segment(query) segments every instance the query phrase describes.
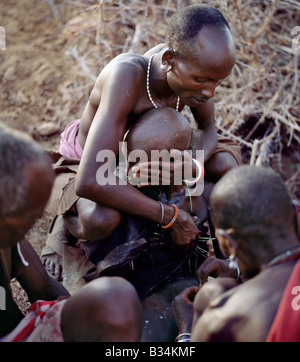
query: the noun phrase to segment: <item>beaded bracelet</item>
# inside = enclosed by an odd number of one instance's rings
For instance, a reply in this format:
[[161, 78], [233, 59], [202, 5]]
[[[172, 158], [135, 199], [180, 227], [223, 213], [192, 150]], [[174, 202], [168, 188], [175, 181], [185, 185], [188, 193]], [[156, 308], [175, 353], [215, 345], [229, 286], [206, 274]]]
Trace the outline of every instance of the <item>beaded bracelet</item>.
[[174, 214], [171, 220], [167, 225], [162, 225], [161, 223], [161, 227], [164, 229], [167, 229], [171, 227], [173, 225], [177, 218], [178, 214], [178, 209], [176, 205], [175, 204], [171, 204], [169, 205], [173, 207], [175, 211], [174, 210]]

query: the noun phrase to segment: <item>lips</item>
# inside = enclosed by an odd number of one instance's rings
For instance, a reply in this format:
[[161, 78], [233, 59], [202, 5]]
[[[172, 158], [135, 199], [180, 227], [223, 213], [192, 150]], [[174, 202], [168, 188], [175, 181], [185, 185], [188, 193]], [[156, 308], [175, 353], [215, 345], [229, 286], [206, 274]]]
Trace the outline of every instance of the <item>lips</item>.
[[199, 98], [191, 97], [190, 100], [191, 106], [196, 106], [204, 103], [210, 98], [203, 97]]
[[204, 97], [202, 98], [194, 98], [195, 102], [198, 103], [205, 103], [209, 98]]

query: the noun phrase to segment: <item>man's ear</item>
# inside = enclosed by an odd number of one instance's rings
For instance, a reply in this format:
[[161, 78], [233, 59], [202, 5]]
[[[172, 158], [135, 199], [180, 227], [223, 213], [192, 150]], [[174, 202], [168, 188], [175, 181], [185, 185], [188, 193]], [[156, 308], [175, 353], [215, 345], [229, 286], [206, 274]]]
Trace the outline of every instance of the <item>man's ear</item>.
[[237, 251], [237, 243], [235, 239], [231, 235], [233, 230], [232, 229], [228, 230], [226, 230], [218, 228], [217, 230], [216, 228], [216, 236], [219, 242], [220, 246], [221, 249], [224, 255], [228, 257], [232, 255], [236, 257]]
[[162, 64], [161, 64], [163, 71], [168, 72], [171, 70], [174, 64], [175, 58], [175, 53], [173, 49], [169, 47], [170, 48], [165, 48], [165, 49], [162, 55]]

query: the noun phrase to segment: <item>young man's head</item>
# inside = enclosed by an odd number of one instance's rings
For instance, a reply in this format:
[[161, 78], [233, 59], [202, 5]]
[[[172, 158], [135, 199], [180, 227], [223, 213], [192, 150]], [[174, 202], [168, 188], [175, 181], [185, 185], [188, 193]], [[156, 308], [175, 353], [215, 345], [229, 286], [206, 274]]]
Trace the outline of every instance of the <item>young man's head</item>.
[[206, 27], [219, 33], [220, 36], [225, 35], [230, 28], [228, 22], [220, 11], [213, 7], [205, 5], [190, 5], [179, 10], [173, 15], [168, 24], [166, 34], [166, 46], [173, 48], [174, 51], [178, 52], [181, 57], [188, 58], [191, 54], [190, 52], [195, 38], [201, 30]]
[[3, 125], [0, 125], [0, 248], [4, 248], [13, 246], [25, 236], [25, 234], [32, 226], [37, 218], [41, 217], [49, 197], [54, 179], [51, 163], [46, 155], [31, 138], [20, 132], [10, 129]]
[[127, 174], [130, 173], [131, 168], [138, 162], [150, 162], [163, 160], [166, 161], [170, 161], [170, 152], [172, 149], [176, 149], [180, 151], [184, 151], [189, 149], [191, 137], [191, 128], [187, 119], [179, 112], [174, 109], [167, 107], [163, 107], [151, 110], [143, 114], [127, 134], [124, 140], [127, 144]]
[[226, 20], [220, 11], [212, 7], [204, 5], [192, 5], [183, 8], [174, 14], [169, 23], [167, 28], [166, 39], [166, 49], [162, 57], [162, 64], [165, 70], [168, 83], [170, 87], [176, 95], [180, 96], [181, 100], [190, 107], [195, 107], [205, 102], [214, 96], [215, 89], [230, 73], [235, 61], [235, 48], [230, 29]]
[[270, 169], [254, 166], [244, 165], [228, 172], [216, 185], [211, 195], [211, 212], [212, 220], [216, 228], [219, 241], [226, 256], [233, 255], [238, 257], [240, 266], [245, 275], [252, 276], [259, 272], [263, 265], [274, 256], [298, 244], [296, 233], [295, 216], [295, 210], [283, 181], [280, 176]]

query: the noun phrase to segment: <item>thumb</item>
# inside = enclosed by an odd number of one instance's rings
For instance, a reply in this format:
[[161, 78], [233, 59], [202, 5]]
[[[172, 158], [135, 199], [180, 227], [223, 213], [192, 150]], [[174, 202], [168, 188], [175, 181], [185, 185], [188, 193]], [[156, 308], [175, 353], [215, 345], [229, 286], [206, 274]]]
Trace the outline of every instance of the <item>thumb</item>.
[[180, 151], [177, 149], [171, 149], [170, 152], [170, 156], [174, 158], [175, 158], [175, 159], [180, 157], [181, 159], [181, 151]]

